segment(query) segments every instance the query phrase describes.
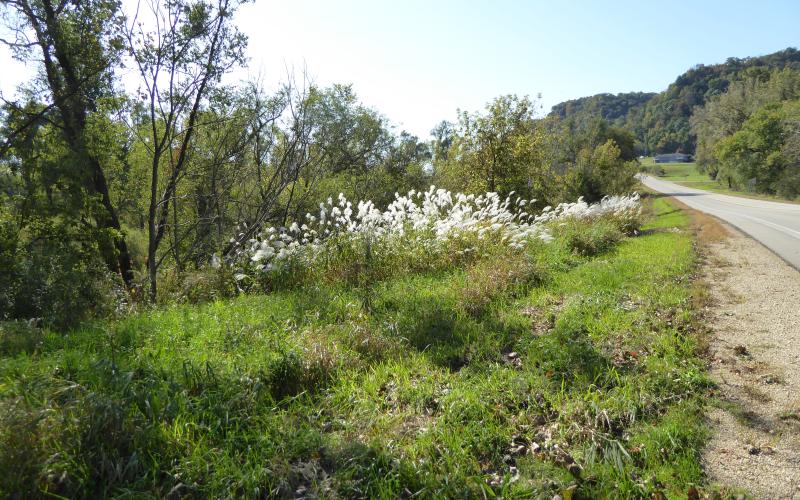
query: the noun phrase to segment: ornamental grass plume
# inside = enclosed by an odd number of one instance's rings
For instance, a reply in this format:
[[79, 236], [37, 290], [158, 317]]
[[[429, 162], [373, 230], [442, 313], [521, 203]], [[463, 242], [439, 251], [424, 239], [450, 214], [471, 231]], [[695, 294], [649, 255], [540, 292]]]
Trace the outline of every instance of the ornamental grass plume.
[[493, 192], [477, 195], [452, 192], [432, 186], [426, 191], [411, 191], [405, 195], [395, 194], [395, 200], [382, 212], [369, 199], [354, 204], [342, 194], [319, 205], [319, 210], [314, 214], [307, 214], [303, 224], [294, 221], [288, 228], [269, 227], [237, 253], [236, 263], [253, 271], [265, 273], [274, 272], [286, 267], [310, 269], [333, 262], [338, 257], [353, 260], [369, 260], [386, 265], [392, 265], [391, 259], [412, 261], [444, 259], [479, 253], [486, 245], [501, 245], [513, 250], [521, 250], [534, 241], [547, 242], [553, 240], [552, 232], [559, 230], [554, 222], [570, 219], [589, 220], [607, 219], [629, 234], [639, 228], [641, 205], [638, 194], [627, 196], [610, 196], [595, 204], [587, 204], [582, 198], [575, 202], [548, 207], [535, 216], [526, 210], [536, 202], [509, 195], [504, 198]]

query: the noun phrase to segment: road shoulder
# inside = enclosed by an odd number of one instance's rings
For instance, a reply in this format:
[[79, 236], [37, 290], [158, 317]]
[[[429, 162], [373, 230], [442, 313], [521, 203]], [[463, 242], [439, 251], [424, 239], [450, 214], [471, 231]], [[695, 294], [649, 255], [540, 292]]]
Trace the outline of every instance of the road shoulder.
[[[704, 452], [703, 461], [709, 482], [741, 487], [761, 498], [800, 498], [800, 354], [800, 273], [759, 243], [730, 226], [697, 212], [694, 216], [715, 221], [700, 226], [698, 238], [704, 252], [700, 278], [707, 286], [709, 300], [706, 309], [706, 319], [711, 329], [709, 343], [710, 375], [717, 384], [715, 402], [709, 413], [712, 435]], [[716, 236], [708, 238], [708, 230]]]

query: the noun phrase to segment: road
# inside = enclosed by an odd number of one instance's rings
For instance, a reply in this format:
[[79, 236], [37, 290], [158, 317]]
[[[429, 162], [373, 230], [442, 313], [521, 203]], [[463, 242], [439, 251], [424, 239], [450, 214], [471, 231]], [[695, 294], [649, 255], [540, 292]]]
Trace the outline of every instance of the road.
[[642, 183], [652, 190], [670, 195], [692, 208], [720, 218], [744, 232], [777, 254], [796, 269], [800, 270], [800, 205], [758, 200], [718, 194], [683, 186], [649, 176], [641, 176]]

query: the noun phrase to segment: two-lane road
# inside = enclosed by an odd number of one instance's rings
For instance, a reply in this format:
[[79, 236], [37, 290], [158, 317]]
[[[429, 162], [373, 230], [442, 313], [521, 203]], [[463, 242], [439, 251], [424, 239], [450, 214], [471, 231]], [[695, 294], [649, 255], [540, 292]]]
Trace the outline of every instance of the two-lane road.
[[641, 182], [650, 189], [672, 196], [694, 209], [713, 215], [731, 224], [763, 244], [800, 271], [800, 205], [759, 200], [723, 195], [690, 188], [649, 176], [641, 176]]

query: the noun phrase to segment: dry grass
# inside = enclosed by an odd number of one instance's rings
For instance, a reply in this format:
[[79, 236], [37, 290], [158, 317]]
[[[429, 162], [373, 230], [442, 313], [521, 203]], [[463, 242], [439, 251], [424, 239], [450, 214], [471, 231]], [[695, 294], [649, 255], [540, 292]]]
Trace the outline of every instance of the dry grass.
[[464, 308], [471, 316], [481, 316], [497, 295], [515, 295], [529, 285], [542, 280], [545, 273], [543, 269], [521, 255], [517, 255], [494, 261], [482, 261], [471, 267], [467, 272], [467, 279], [459, 294]]
[[742, 389], [749, 398], [758, 402], [765, 403], [772, 401], [771, 396], [762, 390], [754, 386], [746, 384], [742, 386]]
[[696, 236], [696, 242], [702, 246], [706, 246], [710, 244], [719, 243], [726, 240], [730, 235], [730, 231], [715, 217], [693, 209], [689, 207], [685, 204], [673, 198], [668, 201], [675, 206], [685, 211], [690, 217], [690, 228]]

